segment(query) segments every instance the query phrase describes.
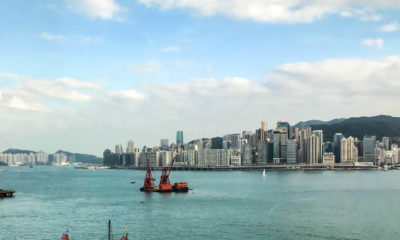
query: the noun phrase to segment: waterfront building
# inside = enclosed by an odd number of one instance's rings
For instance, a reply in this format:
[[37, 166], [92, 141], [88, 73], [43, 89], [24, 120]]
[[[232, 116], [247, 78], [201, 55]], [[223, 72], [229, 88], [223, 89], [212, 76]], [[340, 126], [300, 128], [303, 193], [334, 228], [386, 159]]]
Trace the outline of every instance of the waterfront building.
[[311, 132], [316, 136], [319, 137], [319, 144], [318, 149], [319, 147], [318, 156], [318, 163], [322, 163], [323, 149], [323, 131], [321, 130], [315, 130]]
[[129, 140], [127, 144], [126, 154], [127, 153], [134, 153], [135, 151], [134, 145], [134, 141], [130, 140]]
[[242, 165], [247, 166], [251, 166], [253, 163], [253, 157], [252, 148], [250, 144], [244, 144], [242, 148]]
[[287, 142], [287, 164], [296, 164], [297, 160], [297, 141], [296, 139], [288, 139]]
[[151, 167], [156, 167], [160, 166], [160, 151], [153, 151], [149, 152], [141, 152], [139, 158], [139, 166], [142, 167], [147, 167], [147, 161], [146, 156], [148, 159], [150, 168]]
[[392, 143], [391, 148], [393, 159], [393, 164], [398, 164], [399, 162], [399, 149], [397, 144], [393, 144]]
[[374, 136], [364, 136], [363, 141], [363, 162], [375, 162], [375, 153], [376, 137]]
[[257, 154], [256, 164], [259, 165], [263, 165], [267, 164], [268, 154], [268, 142], [265, 140], [258, 142], [257, 150], [258, 156]]
[[335, 154], [334, 156], [333, 152], [325, 152], [323, 156], [323, 164], [326, 165], [334, 165], [335, 163]]
[[340, 145], [341, 153], [341, 163], [353, 163], [358, 162], [358, 150], [354, 143], [355, 141], [355, 139], [354, 138], [350, 136], [350, 137], [341, 139], [341, 147]]
[[273, 156], [274, 158], [278, 158], [280, 159], [280, 163], [284, 163], [286, 162], [287, 154], [287, 141], [288, 137], [287, 132], [287, 128], [283, 127], [281, 128], [277, 128], [274, 130], [273, 141], [274, 146], [273, 151]]
[[306, 159], [306, 163], [310, 164], [314, 164], [318, 163], [318, 159], [320, 147], [320, 141], [319, 137], [315, 135], [310, 135], [312, 136], [307, 137], [306, 142], [305, 153]]
[[332, 142], [326, 141], [328, 142], [324, 142], [323, 147], [323, 153], [333, 153], [334, 146], [333, 142]]
[[177, 131], [176, 138], [176, 143], [179, 147], [180, 146], [184, 144], [183, 131]]
[[335, 159], [336, 163], [342, 162], [341, 161], [341, 139], [345, 137], [344, 136], [342, 133], [335, 133], [333, 138], [334, 144], [334, 151]]

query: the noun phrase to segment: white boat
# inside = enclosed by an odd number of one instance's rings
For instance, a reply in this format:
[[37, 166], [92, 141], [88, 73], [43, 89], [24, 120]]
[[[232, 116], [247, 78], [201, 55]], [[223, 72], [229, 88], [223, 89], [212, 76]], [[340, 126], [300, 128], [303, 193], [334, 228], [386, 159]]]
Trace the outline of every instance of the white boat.
[[262, 175], [265, 176], [266, 176], [266, 172], [264, 168]]
[[131, 180], [131, 184], [135, 183], [135, 181], [133, 180]]

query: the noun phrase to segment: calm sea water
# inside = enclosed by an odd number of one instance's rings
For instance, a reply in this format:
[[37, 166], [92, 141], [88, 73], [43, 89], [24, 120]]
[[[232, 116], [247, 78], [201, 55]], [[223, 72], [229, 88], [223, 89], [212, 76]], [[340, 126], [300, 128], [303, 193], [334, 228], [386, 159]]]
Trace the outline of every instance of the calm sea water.
[[[107, 239], [107, 221], [111, 218], [114, 239], [119, 239], [127, 226], [131, 239], [400, 239], [400, 171], [319, 171], [267, 172], [267, 176], [263, 178], [260, 171], [247, 172], [243, 171], [223, 172], [172, 172], [171, 181], [187, 181], [194, 190], [188, 193], [174, 193], [164, 194], [139, 192], [146, 172], [127, 170], [81, 170], [68, 167], [43, 167], [25, 168], [5, 168], [5, 172], [0, 172], [0, 187], [17, 190], [15, 198], [0, 200], [0, 239], [60, 239], [63, 232], [68, 228], [71, 240], [84, 239]], [[160, 172], [154, 171], [153, 176], [159, 180]], [[130, 184], [131, 179], [136, 180], [136, 184]]]

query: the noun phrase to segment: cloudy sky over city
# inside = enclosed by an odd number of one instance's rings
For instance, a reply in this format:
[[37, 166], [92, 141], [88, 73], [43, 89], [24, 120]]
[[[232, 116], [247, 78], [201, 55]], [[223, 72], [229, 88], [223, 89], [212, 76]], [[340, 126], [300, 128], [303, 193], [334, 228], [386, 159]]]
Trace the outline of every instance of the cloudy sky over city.
[[0, 2], [0, 151], [10, 148], [41, 150], [51, 153], [59, 149], [101, 155], [103, 150], [133, 139], [137, 147], [158, 145], [161, 138], [168, 138], [174, 143], [176, 130], [183, 130], [185, 141], [203, 137], [214, 137], [258, 128], [261, 120], [266, 120], [269, 128], [273, 128], [278, 120], [288, 121], [292, 124], [302, 120], [318, 119], [327, 120], [335, 118], [384, 114], [400, 116], [400, 0], [339, 0], [327, 1], [305, 0], [45, 0], [36, 1], [14, 0]]

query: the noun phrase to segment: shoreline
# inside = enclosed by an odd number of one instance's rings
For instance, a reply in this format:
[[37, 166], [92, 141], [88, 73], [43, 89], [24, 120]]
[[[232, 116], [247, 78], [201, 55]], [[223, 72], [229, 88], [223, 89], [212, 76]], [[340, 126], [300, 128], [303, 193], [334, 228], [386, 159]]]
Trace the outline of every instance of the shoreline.
[[[377, 166], [361, 166], [347, 165], [343, 165], [337, 164], [339, 165], [326, 166], [328, 165], [272, 165], [250, 166], [223, 166], [209, 167], [187, 166], [176, 166], [171, 169], [177, 171], [260, 171], [264, 170], [285, 171], [307, 171], [330, 170], [336, 171], [349, 170], [382, 170]], [[121, 166], [114, 166], [109, 169], [134, 170], [146, 170], [147, 167]], [[151, 169], [156, 171], [164, 169], [162, 167], [151, 167]], [[388, 169], [391, 170], [398, 170], [396, 169]]]

